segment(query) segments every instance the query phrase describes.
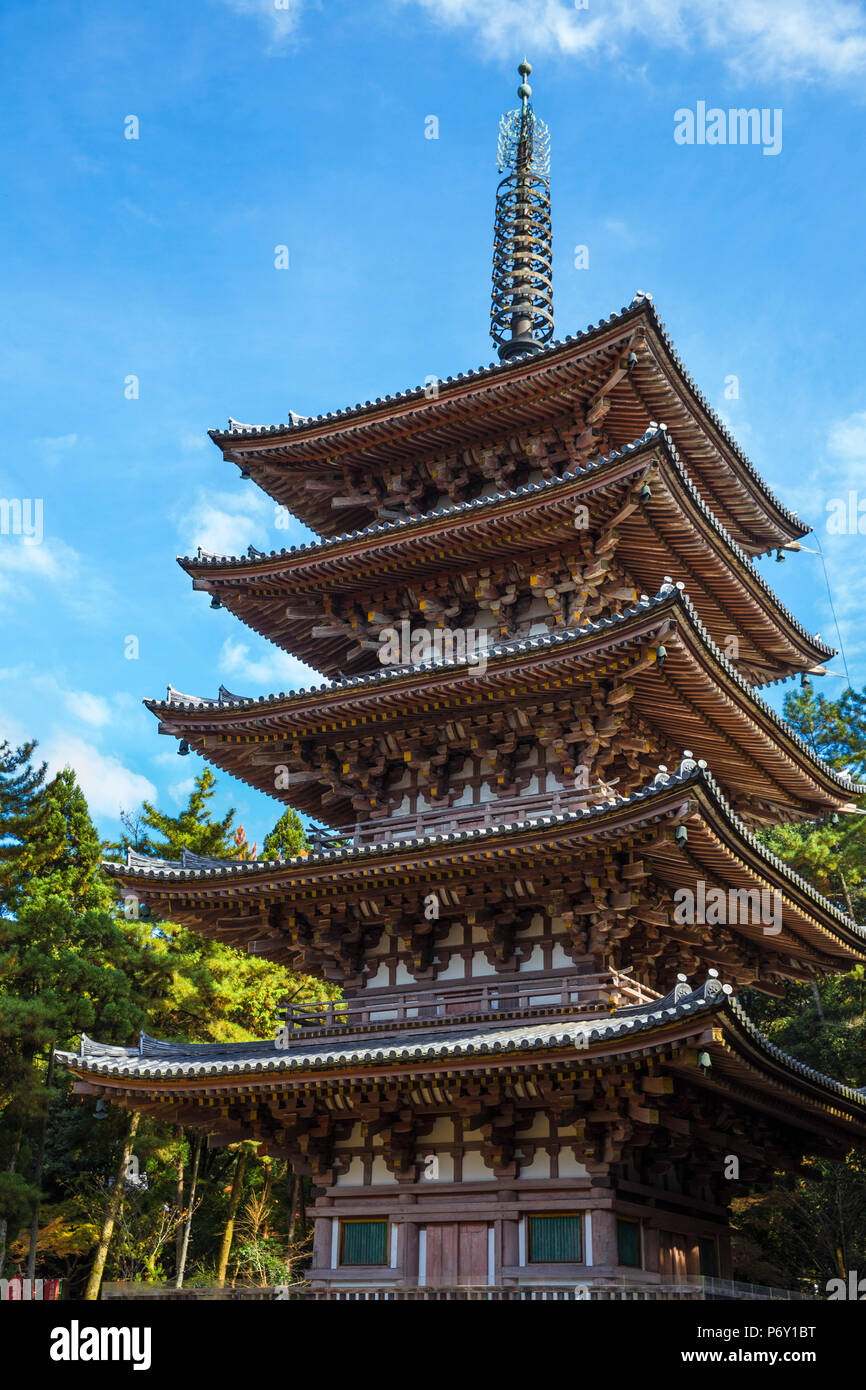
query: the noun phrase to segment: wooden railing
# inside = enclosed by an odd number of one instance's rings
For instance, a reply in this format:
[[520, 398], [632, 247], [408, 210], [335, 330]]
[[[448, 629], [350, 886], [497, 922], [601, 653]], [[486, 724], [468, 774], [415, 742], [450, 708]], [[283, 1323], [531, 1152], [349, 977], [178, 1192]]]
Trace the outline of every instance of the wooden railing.
[[653, 1283], [613, 1279], [555, 1285], [411, 1287], [387, 1286], [313, 1288], [305, 1283], [270, 1286], [239, 1285], [235, 1287], [206, 1286], [178, 1289], [155, 1283], [103, 1283], [102, 1299], [230, 1300], [235, 1301], [293, 1300], [306, 1301], [535, 1301], [617, 1301], [726, 1300], [749, 1301], [778, 1300], [815, 1300], [819, 1296], [716, 1278], [693, 1276], [681, 1281], [666, 1279]]
[[696, 1276], [683, 1281], [664, 1280], [655, 1284], [615, 1280], [559, 1285], [421, 1287], [411, 1288], [386, 1287], [313, 1289], [302, 1285], [276, 1286], [273, 1298], [302, 1299], [320, 1301], [609, 1301], [731, 1300], [744, 1301], [783, 1300], [810, 1300], [810, 1295], [723, 1279]]
[[300, 1006], [289, 1004], [286, 1010], [286, 1034], [320, 1035], [335, 1032], [364, 1032], [410, 1026], [459, 1024], [471, 1017], [557, 1017], [584, 1014], [607, 1014], [615, 1007], [650, 1002], [660, 996], [627, 975], [616, 972], [597, 974], [540, 977], [524, 980], [483, 980], [448, 990], [432, 986], [401, 992], [372, 991], [356, 998]]
[[285, 1293], [275, 1290], [274, 1298], [299, 1298], [314, 1301], [575, 1301], [626, 1300], [630, 1301], [697, 1300], [705, 1296], [697, 1285], [682, 1284], [676, 1286], [600, 1283], [581, 1285], [503, 1287], [497, 1286], [418, 1287], [414, 1288], [333, 1288], [325, 1290], [313, 1289], [304, 1292], [290, 1285]]
[[563, 791], [554, 793], [539, 793], [426, 811], [412, 815], [390, 816], [380, 821], [359, 822], [349, 826], [324, 828], [312, 827], [308, 833], [313, 852], [344, 847], [357, 848], [374, 844], [388, 844], [396, 840], [419, 838], [431, 834], [452, 833], [522, 821], [540, 816], [578, 810], [596, 802], [601, 794], [596, 791]]

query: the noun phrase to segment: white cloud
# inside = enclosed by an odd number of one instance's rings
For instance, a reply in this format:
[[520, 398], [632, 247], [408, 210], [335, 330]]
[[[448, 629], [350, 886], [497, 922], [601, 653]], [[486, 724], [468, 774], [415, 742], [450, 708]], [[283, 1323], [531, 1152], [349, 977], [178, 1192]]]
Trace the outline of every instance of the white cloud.
[[86, 692], [72, 692], [64, 693], [64, 702], [67, 708], [73, 716], [82, 721], [95, 727], [102, 727], [111, 723], [112, 713], [109, 703], [105, 698]]
[[195, 787], [195, 777], [191, 776], [180, 781], [170, 785], [168, 788], [168, 795], [175, 804], [180, 806], [185, 804]]
[[23, 535], [0, 535], [0, 607], [11, 607], [35, 598], [35, 589], [49, 584], [51, 595], [40, 598], [40, 602], [58, 603], [76, 609], [79, 605], [81, 556], [63, 541], [48, 538], [37, 545]]
[[[55, 605], [72, 613], [76, 620], [89, 626], [104, 624], [114, 594], [100, 572], [89, 573], [84, 567], [79, 554], [62, 540], [48, 536], [39, 544], [34, 544], [26, 536], [0, 535], [0, 608], [8, 608], [38, 599], [42, 605]], [[42, 593], [35, 592], [40, 586], [45, 586]]]
[[38, 581], [58, 583], [69, 575], [69, 565], [78, 563], [78, 555], [62, 542], [50, 541], [35, 544], [29, 543], [27, 537], [9, 536], [0, 536], [0, 597], [5, 596], [15, 599], [28, 597], [31, 583]]
[[273, 521], [275, 504], [258, 490], [215, 493], [200, 489], [193, 507], [179, 518], [178, 525], [187, 554], [194, 554], [198, 546], [209, 552], [227, 556], [245, 553], [248, 545], [252, 544], [258, 549], [270, 549], [272, 545], [267, 528]]
[[151, 756], [150, 761], [155, 765], [159, 767], [169, 767], [176, 768], [178, 755], [177, 746], [174, 746], [171, 751], [156, 754]]
[[866, 461], [866, 411], [856, 413], [837, 423], [831, 429], [828, 440], [828, 450], [831, 455], [845, 462], [855, 463], [862, 481], [864, 461]]
[[626, 248], [631, 249], [646, 242], [647, 238], [643, 230], [638, 237], [623, 220], [615, 218], [608, 218], [603, 221], [603, 228], [617, 241]]
[[[219, 663], [220, 671], [233, 680], [267, 687], [271, 690], [286, 690], [321, 683], [322, 677], [300, 661], [279, 650], [261, 646], [257, 655], [252, 655], [250, 647], [242, 641], [227, 638], [221, 649]], [[245, 694], [244, 690], [232, 693]]]
[[141, 207], [129, 198], [122, 198], [118, 205], [121, 212], [146, 223], [152, 226], [158, 227], [162, 225], [159, 219], [154, 216], [150, 211]]
[[180, 440], [180, 447], [186, 452], [201, 452], [205, 450], [209, 443], [208, 436], [202, 431], [188, 431], [181, 435]]
[[273, 42], [277, 45], [282, 44], [295, 33], [306, 0], [223, 0], [233, 10], [240, 15], [252, 15], [260, 19], [266, 26]]
[[36, 438], [34, 442], [36, 446], [54, 453], [62, 452], [72, 448], [78, 443], [78, 436], [74, 433], [60, 436]]
[[74, 718], [94, 728], [104, 728], [114, 723], [122, 723], [124, 728], [128, 727], [131, 715], [137, 715], [140, 709], [138, 703], [125, 692], [116, 692], [107, 698], [87, 691], [70, 690], [58, 675], [43, 671], [27, 662], [14, 667], [0, 668], [0, 682], [8, 682], [15, 692], [31, 699], [37, 695], [47, 696], [54, 706], [63, 705]]
[[866, 72], [866, 18], [860, 5], [847, 0], [733, 0], [607, 0], [603, 6], [591, 0], [587, 9], [579, 9], [569, 0], [441, 0], [397, 0], [404, 5], [418, 5], [442, 26], [474, 30], [493, 57], [510, 58], [527, 50], [531, 56], [557, 52], [575, 58], [621, 55], [630, 41], [658, 49], [677, 49], [685, 53], [704, 51], [719, 55], [737, 76], [840, 82], [851, 80]]
[[105, 754], [81, 738], [62, 732], [47, 739], [38, 750], [47, 760], [52, 774], [69, 765], [73, 769], [93, 815], [117, 818], [121, 809], [133, 809], [144, 799], [152, 800], [156, 799], [156, 788], [147, 778], [125, 767], [114, 754]]

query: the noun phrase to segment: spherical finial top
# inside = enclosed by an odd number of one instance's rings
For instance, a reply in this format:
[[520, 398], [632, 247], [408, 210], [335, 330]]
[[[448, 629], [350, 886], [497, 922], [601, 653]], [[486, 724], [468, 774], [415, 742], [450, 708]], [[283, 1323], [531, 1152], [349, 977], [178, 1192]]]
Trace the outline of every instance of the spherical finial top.
[[526, 77], [530, 75], [532, 71], [532, 66], [525, 58], [524, 59], [519, 66], [518, 71], [522, 77]]

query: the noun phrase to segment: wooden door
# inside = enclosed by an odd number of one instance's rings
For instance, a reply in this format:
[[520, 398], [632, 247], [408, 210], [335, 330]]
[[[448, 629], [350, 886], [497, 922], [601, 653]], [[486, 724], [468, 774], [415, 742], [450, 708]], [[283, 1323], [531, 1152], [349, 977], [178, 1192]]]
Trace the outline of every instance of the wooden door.
[[659, 1259], [659, 1269], [662, 1276], [674, 1280], [684, 1280], [687, 1275], [687, 1265], [686, 1240], [684, 1236], [668, 1232], [660, 1232]]
[[462, 1223], [459, 1228], [458, 1265], [458, 1284], [462, 1286], [471, 1285], [488, 1285], [488, 1227], [486, 1223]]
[[467, 1223], [455, 1224], [437, 1223], [426, 1226], [426, 1285], [448, 1287], [487, 1284], [488, 1227], [486, 1223]]

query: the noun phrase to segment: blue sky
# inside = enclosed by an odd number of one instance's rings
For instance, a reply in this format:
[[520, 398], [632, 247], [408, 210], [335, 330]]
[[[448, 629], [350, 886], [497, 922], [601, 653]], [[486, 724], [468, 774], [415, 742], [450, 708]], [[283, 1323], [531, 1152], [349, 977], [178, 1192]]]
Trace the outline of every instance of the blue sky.
[[[195, 593], [173, 557], [201, 545], [227, 553], [292, 543], [306, 534], [273, 529], [273, 505], [223, 462], [205, 432], [232, 417], [257, 424], [337, 408], [491, 361], [487, 324], [498, 115], [515, 104], [516, 63], [529, 54], [536, 111], [551, 125], [556, 333], [575, 332], [650, 290], [689, 370], [771, 485], [812, 524], [824, 552], [853, 684], [865, 683], [863, 537], [827, 531], [828, 505], [866, 487], [864, 84], [866, 16], [858, 3], [751, 0], [590, 0], [586, 10], [560, 0], [404, 0], [400, 3], [197, 0], [126, 7], [95, 0], [45, 8], [7, 0], [0, 23], [5, 123], [1, 170], [8, 197], [0, 247], [8, 284], [0, 354], [7, 445], [0, 455], [0, 498], [43, 499], [43, 541], [0, 534], [0, 737], [37, 737], [52, 766], [74, 765], [104, 834], [146, 795], [176, 810], [200, 762], [179, 757], [140, 702], [172, 684], [187, 692], [260, 694], [305, 683], [304, 670]], [[755, 145], [677, 145], [674, 112], [700, 103], [782, 110], [782, 151], [770, 157]], [[808, 627], [838, 645], [819, 558], [805, 554], [761, 565], [769, 581]], [[251, 838], [261, 839], [280, 812], [277, 804], [221, 777], [218, 808], [235, 804]], [[289, 270], [274, 269], [275, 246], [289, 246]], [[574, 268], [575, 246], [589, 247], [589, 269]], [[128, 115], [139, 119], [139, 139], [123, 138]], [[439, 119], [438, 140], [424, 138], [429, 115]], [[845, 683], [828, 675], [820, 688], [837, 695]], [[126, 399], [124, 382], [138, 377], [139, 399]], [[739, 399], [724, 396], [729, 376], [738, 377]], [[125, 659], [128, 637], [138, 637], [138, 659]]]

